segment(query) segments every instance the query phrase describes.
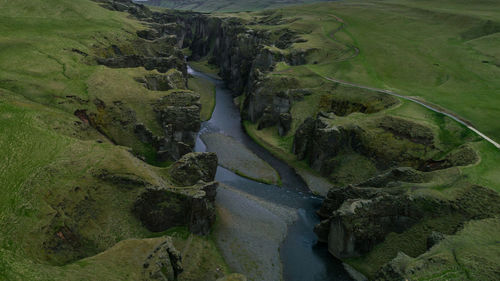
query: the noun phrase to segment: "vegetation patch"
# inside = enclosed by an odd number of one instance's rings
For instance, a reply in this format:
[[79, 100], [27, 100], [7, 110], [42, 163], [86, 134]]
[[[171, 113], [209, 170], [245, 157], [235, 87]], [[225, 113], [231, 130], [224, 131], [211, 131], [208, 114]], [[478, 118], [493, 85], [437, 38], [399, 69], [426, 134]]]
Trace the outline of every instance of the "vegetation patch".
[[206, 121], [210, 119], [215, 108], [216, 102], [215, 91], [215, 85], [211, 82], [205, 79], [197, 77], [193, 77], [188, 79], [188, 88], [200, 95], [200, 102], [202, 106], [200, 116], [202, 121]]

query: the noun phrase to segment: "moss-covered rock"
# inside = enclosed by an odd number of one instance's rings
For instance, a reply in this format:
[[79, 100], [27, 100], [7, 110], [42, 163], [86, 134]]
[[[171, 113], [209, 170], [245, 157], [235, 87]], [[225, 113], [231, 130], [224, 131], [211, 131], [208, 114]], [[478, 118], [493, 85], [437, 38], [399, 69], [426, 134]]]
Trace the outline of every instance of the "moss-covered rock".
[[182, 186], [187, 186], [195, 184], [199, 181], [209, 182], [214, 180], [217, 168], [218, 160], [216, 153], [204, 153], [196, 152], [194, 153], [190, 153], [185, 155], [180, 159], [172, 165], [169, 172], [172, 180]]
[[394, 136], [398, 138], [407, 139], [415, 143], [427, 145], [433, 144], [434, 140], [434, 134], [431, 129], [423, 125], [407, 120], [390, 116], [386, 116], [380, 120], [379, 127], [387, 131], [391, 132]]
[[173, 227], [187, 225], [189, 230], [194, 233], [203, 235], [209, 233], [212, 225], [215, 221], [215, 196], [218, 183], [212, 182], [210, 183], [201, 183], [193, 186], [182, 188], [149, 187], [139, 196], [134, 205], [133, 211], [141, 221], [145, 227], [154, 232], [161, 232]]
[[144, 269], [143, 276], [145, 280], [152, 280], [165, 281], [163, 280], [173, 281], [177, 280], [178, 275], [183, 272], [182, 262], [182, 258], [180, 253], [175, 247], [170, 237], [167, 237], [164, 241], [157, 246], [155, 248], [150, 254], [144, 262], [143, 267]]
[[[325, 219], [314, 229], [322, 242], [328, 243], [329, 251], [338, 258], [351, 258], [368, 254], [391, 233], [397, 233], [403, 235], [415, 225], [425, 224], [425, 222], [442, 217], [454, 217], [445, 223], [432, 227], [427, 228], [412, 239], [420, 239], [424, 247], [420, 250], [420, 254], [437, 243], [442, 239], [442, 234], [436, 234], [435, 231], [442, 231], [446, 234], [453, 234], [462, 227], [464, 222], [474, 219], [480, 219], [494, 217], [500, 212], [499, 195], [490, 189], [473, 185], [459, 188], [456, 197], [445, 200], [429, 195], [412, 196], [405, 188], [393, 188], [347, 187], [340, 189], [332, 189], [319, 214]], [[395, 274], [393, 267], [389, 271], [382, 269], [383, 274]]]
[[174, 89], [186, 89], [186, 81], [183, 76], [182, 72], [175, 69], [171, 69], [168, 73], [164, 74], [149, 74], [143, 77], [136, 78], [136, 81], [144, 85], [147, 89], [155, 91], [166, 91]]

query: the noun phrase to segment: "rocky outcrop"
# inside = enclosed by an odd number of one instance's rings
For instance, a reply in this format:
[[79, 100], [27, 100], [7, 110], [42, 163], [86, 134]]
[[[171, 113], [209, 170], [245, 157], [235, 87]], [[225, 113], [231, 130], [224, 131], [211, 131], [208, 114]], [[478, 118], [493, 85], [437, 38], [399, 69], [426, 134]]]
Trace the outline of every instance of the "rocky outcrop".
[[214, 207], [216, 191], [218, 185], [215, 181], [208, 183], [200, 183], [193, 186], [181, 188], [153, 187], [148, 187], [138, 198], [134, 205], [133, 212], [141, 221], [145, 227], [154, 232], [160, 232], [176, 226], [187, 226], [192, 233], [203, 235], [208, 234], [215, 220], [215, 207]]
[[300, 125], [295, 134], [292, 152], [296, 155], [299, 160], [302, 160], [306, 158], [310, 149], [310, 141], [311, 137], [314, 133], [316, 125], [315, 124], [315, 120], [312, 118], [308, 118]]
[[143, 187], [147, 186], [149, 183], [142, 178], [134, 174], [130, 173], [118, 173], [109, 171], [109, 170], [103, 169], [93, 172], [94, 177], [95, 177], [105, 182], [107, 182], [113, 185], [118, 186], [124, 189], [131, 189]]
[[101, 6], [111, 10], [123, 12], [127, 12], [131, 15], [137, 18], [141, 19], [150, 17], [153, 13], [145, 6], [140, 4], [136, 4], [129, 0], [93, 0], [96, 2], [101, 3]]
[[163, 160], [177, 160], [185, 154], [191, 152], [195, 142], [197, 133], [201, 127], [200, 115], [201, 107], [199, 103], [199, 95], [194, 93], [182, 91], [177, 91], [169, 94], [160, 99], [154, 106], [155, 111], [164, 133], [163, 137], [156, 138], [152, 145], [157, 149], [158, 159]]
[[[436, 144], [436, 138], [432, 129], [424, 125], [398, 117], [386, 116], [381, 118], [356, 120], [345, 117], [339, 117], [333, 113], [320, 112], [316, 118], [308, 118], [296, 129], [292, 151], [299, 160], [306, 160], [312, 168], [318, 171], [324, 176], [330, 176], [339, 165], [342, 155], [349, 154], [356, 154], [371, 162], [376, 171], [379, 176], [364, 184], [370, 186], [385, 186], [396, 178], [409, 182], [421, 182], [425, 180], [420, 172], [426, 172], [473, 164], [479, 160], [476, 151], [469, 146], [459, 147], [447, 153]], [[359, 184], [369, 178], [357, 178]]]
[[298, 159], [302, 160], [306, 159], [311, 167], [325, 175], [328, 175], [333, 163], [331, 160], [343, 150], [363, 151], [362, 137], [363, 131], [359, 126], [339, 126], [331, 125], [327, 118], [320, 117], [315, 120], [311, 118], [306, 119], [296, 132], [293, 147], [293, 153], [297, 155]]
[[386, 116], [380, 121], [379, 126], [385, 130], [390, 132], [396, 137], [407, 139], [411, 140], [412, 142], [427, 145], [432, 145], [434, 141], [434, 134], [430, 128], [423, 125], [417, 123], [403, 119], [390, 116]]
[[401, 194], [401, 190], [396, 189], [384, 188], [359, 187], [351, 185], [339, 188], [333, 188], [329, 191], [320, 208], [317, 212], [319, 216], [323, 219], [327, 219], [332, 215], [334, 211], [338, 210], [345, 201], [358, 198], [368, 199], [372, 199], [382, 195], [390, 195], [388, 194], [396, 195]]
[[445, 238], [443, 234], [439, 232], [433, 231], [432, 232], [427, 238], [427, 242], [426, 244], [428, 250]]
[[336, 116], [347, 116], [353, 113], [373, 114], [396, 105], [399, 101], [394, 97], [389, 95], [378, 93], [365, 93], [361, 90], [354, 90], [350, 89], [345, 93], [346, 90], [344, 89], [338, 93], [337, 87], [330, 95], [322, 96], [321, 105], [321, 109], [325, 112], [332, 113]]
[[154, 249], [148, 256], [143, 265], [143, 280], [173, 281], [177, 280], [178, 275], [183, 272], [182, 262], [182, 258], [180, 252], [174, 247], [171, 237], [166, 237], [164, 242], [161, 243], [157, 246]]
[[218, 160], [216, 153], [191, 153], [184, 155], [181, 159], [174, 163], [170, 169], [170, 175], [173, 181], [183, 186], [187, 186], [195, 184], [200, 180], [206, 182], [213, 181], [216, 173]]
[[328, 248], [331, 253], [338, 258], [343, 258], [359, 256], [368, 252], [377, 244], [384, 240], [385, 236], [392, 232], [400, 233], [414, 224], [423, 216], [423, 213], [412, 200], [416, 200], [405, 196], [383, 195], [385, 196], [378, 196], [372, 199], [351, 199], [344, 201], [340, 208], [334, 211], [330, 219], [330, 227], [328, 237]]
[[404, 253], [403, 252], [399, 252], [396, 257], [391, 261], [382, 267], [375, 278], [375, 280], [380, 281], [403, 281], [407, 280], [405, 277], [404, 271], [405, 271], [402, 265], [411, 258]]
[[288, 131], [290, 131], [292, 123], [292, 117], [290, 113], [281, 113], [279, 116], [278, 130], [278, 134], [281, 136], [282, 136], [286, 135]]
[[[462, 222], [472, 219], [494, 217], [500, 210], [500, 205], [494, 202], [500, 198], [493, 190], [478, 186], [471, 186], [464, 188], [462, 193], [456, 198], [449, 200], [443, 200], [430, 196], [411, 196], [404, 188], [377, 188], [349, 186], [344, 188], [331, 190], [322, 207], [318, 213], [324, 220], [316, 226], [315, 230], [320, 242], [327, 243], [330, 253], [339, 258], [356, 257], [370, 252], [374, 246], [383, 241], [390, 232], [403, 233], [415, 224], [424, 220], [447, 215], [452, 215], [457, 219], [454, 231], [458, 230]], [[442, 238], [442, 234], [428, 230], [428, 236], [421, 237], [430, 248]], [[474, 204], [480, 202], [489, 202], [486, 207], [480, 207]]]
[[188, 70], [184, 70], [185, 66], [182, 60], [178, 57], [171, 56], [167, 57], [145, 57], [138, 55], [128, 55], [124, 56], [110, 58], [98, 58], [97, 61], [100, 64], [105, 65], [112, 68], [128, 68], [143, 67], [148, 70], [152, 70], [156, 69], [160, 72], [166, 72], [171, 69], [180, 69], [185, 72]]
[[178, 41], [176, 35], [163, 34], [156, 31], [147, 31], [148, 36], [156, 35], [158, 37], [145, 39], [139, 37], [132, 39], [124, 40], [109, 46], [96, 46], [94, 51], [96, 63], [104, 65], [113, 68], [128, 68], [143, 67], [148, 70], [152, 70], [156, 69], [160, 72], [165, 73], [172, 69], [179, 70], [185, 77], [187, 74], [187, 69], [183, 53], [177, 46]]
[[194, 146], [196, 135], [201, 125], [200, 116], [201, 107], [199, 103], [199, 95], [185, 90], [181, 90], [168, 93], [159, 99], [155, 103], [144, 105], [150, 107], [151, 115], [156, 114], [156, 121], [162, 130], [161, 134], [155, 135], [137, 115], [135, 111], [130, 104], [122, 101], [116, 101], [110, 104], [104, 102], [98, 99], [93, 101], [96, 106], [95, 110], [80, 109], [75, 112], [75, 115], [79, 117], [85, 124], [92, 126], [116, 144], [137, 148], [137, 143], [140, 142], [152, 146], [156, 154], [155, 161], [175, 161], [185, 154], [191, 152]]
[[359, 184], [359, 186], [382, 187], [386, 187], [397, 186], [399, 182], [416, 183], [421, 183], [429, 181], [430, 177], [429, 175], [423, 172], [414, 169], [409, 167], [400, 167], [394, 168], [386, 172], [371, 178]]
[[419, 168], [424, 171], [431, 171], [445, 169], [456, 166], [465, 166], [473, 164], [479, 162], [479, 157], [476, 151], [469, 145], [462, 145], [462, 146], [453, 151], [446, 155], [443, 159], [439, 160], [434, 160], [432, 159], [424, 163]]
[[[243, 101], [242, 117], [254, 123], [258, 122], [258, 128], [261, 129], [277, 125], [283, 122], [282, 129], [289, 127], [292, 121], [290, 111], [293, 103], [303, 99], [303, 92], [299, 89], [300, 85], [297, 79], [284, 77], [262, 77], [255, 81], [251, 91], [246, 94], [244, 102]], [[284, 134], [287, 130], [283, 130]]]
[[136, 215], [149, 230], [156, 232], [164, 231], [172, 227], [187, 225], [190, 231], [197, 234], [208, 234], [212, 225], [215, 221], [215, 209], [214, 204], [218, 183], [213, 182], [217, 167], [217, 156], [213, 153], [189, 153], [173, 164], [169, 171], [171, 179], [175, 182], [183, 187], [149, 187], [139, 196], [134, 205], [133, 211]]
[[166, 91], [174, 89], [186, 89], [186, 81], [183, 76], [182, 72], [175, 69], [171, 69], [168, 73], [164, 75], [160, 74], [149, 74], [143, 77], [136, 78], [136, 81], [144, 85], [148, 89], [154, 91]]

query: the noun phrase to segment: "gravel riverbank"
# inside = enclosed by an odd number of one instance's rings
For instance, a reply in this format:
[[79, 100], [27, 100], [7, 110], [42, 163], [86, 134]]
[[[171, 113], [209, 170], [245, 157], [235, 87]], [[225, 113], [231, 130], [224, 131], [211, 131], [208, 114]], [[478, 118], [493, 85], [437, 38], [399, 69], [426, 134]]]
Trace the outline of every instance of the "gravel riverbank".
[[233, 138], [219, 133], [205, 133], [201, 137], [209, 152], [214, 152], [218, 155], [219, 163], [222, 166], [244, 177], [261, 182], [272, 184], [278, 184], [280, 180], [277, 171], [266, 162], [257, 156], [244, 145]]
[[216, 241], [230, 267], [235, 271], [245, 274], [249, 280], [262, 281], [271, 281], [282, 280], [282, 267], [279, 254], [279, 248], [281, 243], [286, 236], [288, 226], [297, 219], [297, 213], [294, 209], [265, 201], [226, 185], [221, 185], [218, 190], [216, 203], [219, 216], [216, 231]]

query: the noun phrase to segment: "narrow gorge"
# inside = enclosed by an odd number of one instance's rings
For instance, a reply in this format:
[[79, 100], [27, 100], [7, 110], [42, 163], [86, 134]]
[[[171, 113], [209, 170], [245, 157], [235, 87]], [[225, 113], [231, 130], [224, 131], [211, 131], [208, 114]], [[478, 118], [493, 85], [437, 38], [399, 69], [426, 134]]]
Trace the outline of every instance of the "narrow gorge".
[[[368, 254], [391, 233], [397, 233], [396, 244], [405, 241], [407, 236], [422, 240], [409, 254], [415, 256], [424, 253], [431, 245], [427, 242], [432, 237], [453, 234], [460, 230], [466, 221], [490, 218], [499, 214], [498, 195], [486, 188], [462, 180], [456, 167], [475, 164], [480, 160], [476, 151], [467, 144], [457, 143], [449, 144], [442, 141], [439, 129], [389, 114], [384, 113], [400, 105], [401, 101], [392, 96], [350, 88], [302, 76], [278, 69], [280, 65], [299, 66], [310, 63], [319, 51], [314, 46], [307, 48], [294, 48], [294, 44], [308, 42], [300, 32], [281, 26], [297, 19], [286, 19], [277, 14], [270, 13], [248, 20], [229, 17], [217, 17], [191, 12], [155, 13], [140, 5], [133, 5], [126, 8], [133, 16], [150, 23], [151, 29], [137, 33], [148, 42], [168, 41], [178, 53], [161, 55], [168, 58], [150, 64], [149, 59], [132, 55], [122, 56], [123, 51], [113, 46], [113, 51], [119, 58], [108, 58], [98, 62], [113, 67], [135, 67], [140, 65], [165, 71], [175, 65], [180, 66], [179, 78], [187, 74], [180, 49], [189, 49], [188, 61], [204, 60], [220, 69], [218, 74], [231, 91], [240, 110], [242, 124], [250, 135], [255, 138], [255, 132], [270, 128], [289, 142], [290, 152], [309, 167], [295, 170], [308, 185], [309, 189], [326, 198], [318, 212], [322, 220], [314, 229], [320, 242], [327, 244], [329, 252], [338, 259], [350, 259]], [[190, 151], [194, 143], [194, 135], [200, 127], [195, 121], [196, 108], [184, 100], [197, 101], [182, 94], [179, 98], [185, 109], [168, 112], [156, 107], [163, 129], [173, 133], [165, 138], [157, 138], [142, 124], [136, 125], [135, 132], [143, 142], [153, 145], [160, 160], [165, 151], [175, 159]], [[442, 199], [418, 190], [430, 184], [458, 184], [461, 190], [453, 199]], [[375, 274], [375, 278], [401, 278], [404, 274], [389, 263]], [[316, 107], [306, 116], [296, 110], [312, 96], [320, 97]], [[159, 81], [144, 77], [146, 87], [158, 87]], [[212, 121], [214, 127], [221, 127], [223, 133], [230, 136], [235, 133]], [[296, 181], [285, 184], [290, 189], [304, 184]], [[177, 101], [163, 101], [159, 103], [172, 107]], [[328, 180], [315, 185], [320, 175]], [[117, 2], [112, 2], [112, 9], [121, 9]], [[262, 140], [256, 140], [265, 147], [271, 145]], [[251, 25], [267, 27], [252, 29]], [[241, 133], [236, 133], [237, 137], [244, 138]], [[476, 208], [485, 204], [489, 208]], [[289, 276], [286, 280], [299, 280]]]

